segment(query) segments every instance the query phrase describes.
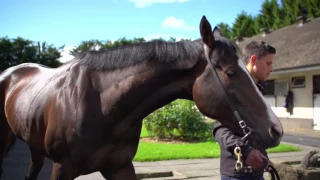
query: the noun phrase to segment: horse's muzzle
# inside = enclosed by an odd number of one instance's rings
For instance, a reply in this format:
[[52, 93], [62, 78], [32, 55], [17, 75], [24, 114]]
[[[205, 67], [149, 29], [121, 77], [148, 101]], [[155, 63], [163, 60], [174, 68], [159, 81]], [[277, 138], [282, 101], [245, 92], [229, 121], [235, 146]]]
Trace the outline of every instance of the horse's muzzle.
[[283, 133], [284, 132], [281, 132], [274, 127], [276, 126], [271, 126], [273, 127], [269, 128], [269, 132], [270, 136], [273, 140], [278, 140], [282, 137]]

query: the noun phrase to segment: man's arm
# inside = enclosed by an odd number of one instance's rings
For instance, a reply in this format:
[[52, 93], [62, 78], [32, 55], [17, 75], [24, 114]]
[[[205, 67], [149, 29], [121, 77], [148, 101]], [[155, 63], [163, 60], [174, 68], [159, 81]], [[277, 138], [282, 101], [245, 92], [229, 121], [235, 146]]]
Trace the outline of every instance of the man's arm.
[[259, 168], [264, 165], [263, 159], [267, 159], [261, 152], [245, 144], [241, 141], [241, 137], [234, 135], [234, 133], [229, 129], [223, 126], [222, 125], [219, 121], [216, 121], [214, 125], [213, 134], [214, 138], [223, 149], [225, 149], [232, 154], [234, 154], [234, 150], [237, 144], [240, 146], [243, 160], [244, 161], [250, 166], [254, 168]]
[[213, 134], [214, 138], [223, 149], [225, 149], [232, 154], [234, 154], [234, 150], [237, 144], [240, 146], [242, 153], [243, 158], [244, 162], [246, 160], [248, 155], [253, 148], [249, 147], [251, 146], [246, 145], [241, 141], [241, 137], [234, 135], [234, 133], [229, 129], [223, 126], [222, 125], [219, 121], [216, 121], [214, 125]]

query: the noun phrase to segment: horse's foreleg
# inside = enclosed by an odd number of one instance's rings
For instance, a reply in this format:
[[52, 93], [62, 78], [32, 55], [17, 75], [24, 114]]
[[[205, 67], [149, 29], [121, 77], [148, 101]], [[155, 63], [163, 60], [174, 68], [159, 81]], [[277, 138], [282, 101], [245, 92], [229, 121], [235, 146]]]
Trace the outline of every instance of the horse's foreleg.
[[73, 176], [71, 162], [67, 162], [63, 161], [62, 163], [54, 162], [51, 176], [51, 180], [73, 180], [74, 178]]
[[36, 180], [38, 175], [40, 172], [43, 166], [45, 158], [43, 155], [38, 154], [31, 148], [30, 147], [31, 155], [29, 169], [28, 175], [27, 175], [25, 179], [28, 180]]
[[132, 162], [128, 162], [128, 163], [122, 166], [121, 166], [114, 171], [110, 172], [110, 170], [103, 170], [99, 172], [104, 176], [102, 177], [106, 178], [108, 180], [137, 180], [137, 178], [135, 172], [134, 167]]

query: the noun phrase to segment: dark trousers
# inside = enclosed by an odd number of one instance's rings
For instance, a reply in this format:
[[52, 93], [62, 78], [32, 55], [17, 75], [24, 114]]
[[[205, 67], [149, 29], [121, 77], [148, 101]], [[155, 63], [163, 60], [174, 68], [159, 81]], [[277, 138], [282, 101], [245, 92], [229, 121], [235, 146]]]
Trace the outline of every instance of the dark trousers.
[[263, 175], [255, 176], [250, 175], [246, 176], [238, 177], [230, 177], [226, 175], [220, 174], [221, 178], [221, 180], [264, 180], [264, 179]]

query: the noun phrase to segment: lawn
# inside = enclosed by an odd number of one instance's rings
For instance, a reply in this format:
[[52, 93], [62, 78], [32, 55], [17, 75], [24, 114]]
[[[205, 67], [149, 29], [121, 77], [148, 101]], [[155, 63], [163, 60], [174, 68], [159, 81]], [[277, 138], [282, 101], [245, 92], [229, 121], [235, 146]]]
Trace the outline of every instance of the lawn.
[[[135, 155], [134, 161], [157, 161], [161, 160], [184, 159], [207, 158], [215, 158], [220, 157], [220, 148], [218, 144], [212, 141], [207, 142], [193, 143], [180, 143], [176, 144], [164, 143], [140, 142], [136, 156]], [[278, 147], [269, 149], [266, 151], [269, 153], [285, 152], [294, 151], [300, 151], [301, 149], [297, 147], [292, 146], [285, 144], [280, 144]], [[148, 137], [148, 133], [143, 126], [141, 134], [141, 137]]]
[[141, 132], [140, 137], [148, 137], [149, 135], [147, 130], [143, 124]]

